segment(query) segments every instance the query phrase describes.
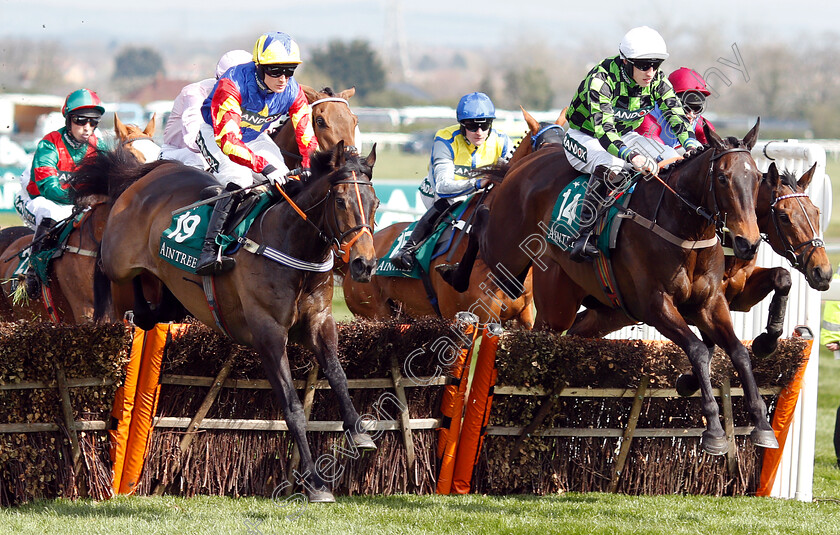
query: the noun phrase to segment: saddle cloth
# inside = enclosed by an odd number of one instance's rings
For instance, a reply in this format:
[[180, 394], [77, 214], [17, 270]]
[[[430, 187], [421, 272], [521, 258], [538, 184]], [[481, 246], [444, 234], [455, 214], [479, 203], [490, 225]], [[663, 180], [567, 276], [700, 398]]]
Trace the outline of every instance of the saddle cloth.
[[407, 226], [394, 241], [387, 254], [379, 259], [375, 275], [387, 277], [399, 277], [420, 279], [423, 273], [428, 273], [431, 262], [438, 257], [448, 252], [458, 232], [462, 232], [465, 224], [462, 217], [469, 203], [469, 198], [451, 209], [429, 238], [423, 242], [415, 254], [415, 264], [410, 272], [398, 269], [391, 263], [390, 259], [403, 245], [409, 238], [416, 225], [416, 221]]
[[[163, 233], [160, 238], [159, 256], [172, 265], [194, 274], [213, 207], [212, 203], [199, 206], [172, 216], [171, 224]], [[225, 255], [234, 254], [239, 248], [238, 239], [246, 234], [257, 217], [271, 205], [274, 201], [265, 193], [259, 196], [253, 205], [239, 220], [229, 231], [216, 237], [216, 243], [225, 248]]]
[[[589, 179], [589, 175], [581, 175], [564, 188], [560, 193], [552, 211], [551, 223], [546, 233], [546, 238], [548, 242], [559, 247], [565, 251], [570, 251], [578, 234], [582, 201], [584, 197]], [[618, 230], [622, 220], [615, 217], [621, 211], [615, 202], [626, 208], [635, 187], [635, 183], [619, 197], [599, 219], [594, 230], [597, 235], [596, 246], [609, 259], [610, 250], [615, 247]]]

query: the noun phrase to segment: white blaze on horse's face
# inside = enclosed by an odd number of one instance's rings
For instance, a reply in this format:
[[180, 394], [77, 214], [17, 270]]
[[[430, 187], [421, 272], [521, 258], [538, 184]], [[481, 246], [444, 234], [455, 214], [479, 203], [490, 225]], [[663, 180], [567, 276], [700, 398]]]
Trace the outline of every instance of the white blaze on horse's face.
[[161, 152], [161, 147], [149, 139], [139, 139], [132, 142], [132, 147], [144, 156], [144, 160], [142, 163], [149, 163], [159, 159]]

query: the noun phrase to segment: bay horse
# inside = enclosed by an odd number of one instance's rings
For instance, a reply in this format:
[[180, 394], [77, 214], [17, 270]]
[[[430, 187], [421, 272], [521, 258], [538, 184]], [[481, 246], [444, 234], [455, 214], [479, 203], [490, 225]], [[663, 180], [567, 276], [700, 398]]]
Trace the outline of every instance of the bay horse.
[[[62, 323], [80, 323], [93, 320], [94, 313], [93, 277], [97, 251], [110, 207], [105, 197], [98, 195], [80, 195], [71, 187], [71, 197], [78, 213], [84, 212], [83, 216], [70, 233], [61, 255], [52, 261], [48, 270], [49, 284], [42, 284], [40, 296], [35, 300], [16, 301], [11, 297], [16, 281], [13, 276], [18, 264], [16, 255], [31, 244], [32, 231], [25, 227], [11, 227], [0, 231], [0, 272], [0, 294], [0, 319], [7, 321], [22, 319], [36, 319]], [[155, 115], [151, 118], [144, 129], [132, 124], [125, 125], [115, 114], [115, 130], [118, 146], [123, 147], [139, 163], [158, 158], [161, 149], [151, 140], [155, 130]], [[114, 321], [118, 319], [109, 309], [103, 320]], [[11, 236], [20, 236], [11, 243], [6, 243]]]
[[347, 261], [349, 275], [360, 281], [369, 280], [376, 263], [371, 228], [378, 202], [371, 181], [376, 146], [365, 159], [339, 142], [331, 151], [319, 151], [312, 156], [311, 177], [304, 183], [293, 182], [284, 186], [295, 203], [278, 201], [256, 218], [246, 237], [248, 241], [236, 256], [236, 266], [229, 272], [204, 278], [171, 265], [159, 256], [160, 236], [170, 226], [173, 211], [197, 201], [203, 188], [217, 183], [209, 173], [171, 161], [161, 161], [121, 174], [116, 168], [108, 179], [128, 186], [116, 192], [101, 246], [101, 265], [109, 280], [122, 285], [130, 284], [143, 273], [159, 279], [192, 316], [243, 345], [251, 346], [260, 354], [268, 378], [284, 412], [286, 422], [301, 455], [302, 480], [311, 501], [335, 501], [332, 494], [316, 470], [305, 433], [306, 419], [294, 386], [286, 350], [287, 340], [294, 340], [311, 349], [337, 397], [345, 431], [357, 448], [376, 449], [371, 437], [360, 427], [360, 418], [351, 401], [345, 375], [337, 358], [337, 330], [330, 306], [333, 292], [332, 257], [334, 248]]
[[[356, 138], [357, 116], [352, 113], [348, 101], [355, 93], [355, 87], [336, 93], [328, 86], [320, 91], [301, 84], [303, 90], [312, 110], [311, 121], [315, 136], [318, 140], [320, 150], [328, 150], [334, 147], [339, 141], [343, 141], [346, 146], [355, 146], [357, 142]], [[301, 156], [295, 138], [294, 128], [291, 120], [287, 120], [283, 125], [272, 134], [272, 138], [281, 150], [286, 164], [289, 169], [293, 169], [301, 165]]]
[[[809, 286], [821, 292], [829, 288], [833, 271], [820, 234], [820, 213], [806, 192], [816, 169], [816, 163], [797, 180], [793, 174], [786, 172], [780, 175], [775, 164], [771, 163], [761, 182], [756, 206], [759, 229], [774, 252], [787, 259], [793, 267], [802, 273]], [[726, 254], [722, 287], [731, 311], [747, 312], [772, 292], [767, 327], [752, 342], [752, 351], [758, 357], [765, 357], [774, 353], [782, 333], [788, 296], [792, 283], [789, 271], [782, 267], [765, 268], [757, 266], [756, 259], [745, 260]], [[601, 337], [635, 322], [619, 310], [593, 304], [593, 308], [581, 311], [567, 333], [587, 337]], [[554, 314], [553, 302], [559, 297], [554, 290], [566, 282], [566, 275], [556, 265], [549, 265], [545, 271], [537, 270], [534, 276], [538, 328], [555, 329], [559, 324]], [[681, 395], [690, 395], [697, 391], [699, 385], [692, 374], [684, 374], [678, 380], [677, 385]]]
[[[446, 279], [458, 289], [465, 288], [478, 249], [511, 297], [521, 291], [521, 282], [532, 263], [540, 267], [555, 261], [569, 279], [555, 305], [563, 330], [569, 329], [584, 298], [590, 295], [607, 306], [623, 306], [627, 314], [656, 328], [686, 352], [702, 390], [701, 409], [707, 423], [700, 444], [707, 453], [719, 455], [729, 450], [710, 382], [710, 354], [706, 344], [689, 329], [688, 321], [694, 324], [729, 355], [739, 375], [754, 427], [750, 437], [756, 446], [774, 448], [778, 446], [752, 372], [748, 352], [734, 332], [722, 284], [725, 260], [716, 245], [716, 224], [724, 222], [733, 239], [733, 251], [738, 258], [749, 259], [754, 256], [760, 240], [755, 207], [761, 175], [749, 152], [758, 136], [758, 121], [743, 140], [721, 137], [706, 128], [710, 147], [672, 166], [664, 179], [638, 181], [627, 209], [650, 220], [644, 224], [638, 217], [621, 225], [617, 245], [610, 258], [618, 304], [603, 289], [596, 265], [572, 262], [567, 252], [547, 243], [545, 230], [552, 228], [552, 209], [562, 189], [580, 174], [570, 166], [563, 148], [546, 148], [527, 157], [505, 176], [491, 210], [480, 210], [468, 249], [460, 265], [446, 270]], [[648, 229], [652, 220], [655, 224], [654, 232]]]
[[[418, 279], [402, 277], [389, 277], [374, 275], [369, 283], [361, 284], [346, 276], [342, 283], [345, 300], [350, 311], [357, 316], [375, 319], [386, 319], [403, 313], [411, 317], [430, 316], [439, 316], [452, 319], [460, 311], [469, 310], [477, 315], [480, 323], [498, 322], [503, 325], [509, 320], [515, 320], [522, 327], [531, 329], [534, 320], [530, 279], [525, 280], [525, 290], [521, 296], [511, 299], [498, 289], [489, 292], [482, 289], [482, 284], [489, 276], [489, 270], [479, 256], [471, 277], [469, 287], [465, 293], [455, 292], [432, 267], [447, 262], [446, 258], [460, 258], [466, 249], [467, 240], [458, 240], [452, 251], [433, 260], [429, 271], [429, 282], [437, 301], [436, 306], [430, 299], [422, 281]], [[562, 143], [562, 125], [566, 122], [564, 113], [553, 123], [540, 123], [523, 108], [522, 112], [529, 129], [507, 164], [511, 166], [545, 143]], [[385, 256], [401, 233], [410, 223], [403, 222], [393, 224], [374, 233], [374, 242], [378, 257]], [[475, 196], [461, 219], [468, 220], [476, 206], [479, 197]], [[496, 192], [491, 188], [483, 202], [489, 204], [493, 202]]]

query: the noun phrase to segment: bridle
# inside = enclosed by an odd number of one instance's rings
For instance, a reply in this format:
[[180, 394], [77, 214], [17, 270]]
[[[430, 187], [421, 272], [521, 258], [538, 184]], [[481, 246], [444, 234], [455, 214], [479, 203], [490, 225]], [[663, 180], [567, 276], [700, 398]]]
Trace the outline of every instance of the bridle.
[[[817, 236], [817, 232], [808, 214], [799, 198], [809, 196], [803, 192], [797, 192], [792, 189], [793, 193], [777, 197], [771, 204], [770, 210], [772, 219], [776, 232], [784, 247], [784, 256], [790, 262], [792, 267], [797, 268], [810, 262], [812, 256], [818, 248], [824, 248], [825, 242]], [[776, 207], [778, 202], [789, 198], [795, 198], [807, 221], [813, 237], [794, 246], [790, 241], [787, 235], [782, 232], [779, 219], [780, 215]], [[800, 250], [810, 245], [811, 247], [806, 258], [804, 258], [804, 251], [800, 252]]]

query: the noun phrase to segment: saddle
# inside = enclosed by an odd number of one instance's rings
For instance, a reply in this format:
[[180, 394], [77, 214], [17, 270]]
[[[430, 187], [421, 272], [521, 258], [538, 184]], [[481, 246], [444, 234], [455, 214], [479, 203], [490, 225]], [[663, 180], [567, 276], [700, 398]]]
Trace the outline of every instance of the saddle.
[[409, 238], [416, 225], [416, 221], [407, 226], [394, 241], [387, 254], [379, 259], [375, 274], [378, 276], [422, 279], [429, 271], [429, 267], [432, 261], [450, 250], [460, 232], [469, 231], [467, 227], [468, 223], [462, 218], [472, 197], [454, 205], [442, 215], [440, 221], [433, 232], [417, 249], [415, 253], [415, 266], [410, 272], [398, 269], [391, 263], [390, 259], [403, 245]]

